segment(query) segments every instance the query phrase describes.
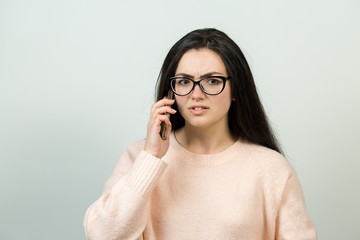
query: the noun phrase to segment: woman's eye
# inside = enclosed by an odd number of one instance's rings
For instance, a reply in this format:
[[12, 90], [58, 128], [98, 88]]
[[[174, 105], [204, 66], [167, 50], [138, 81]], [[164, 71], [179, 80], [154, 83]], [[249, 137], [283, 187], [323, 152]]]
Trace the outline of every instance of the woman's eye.
[[186, 85], [190, 83], [190, 81], [186, 79], [182, 79], [178, 81], [178, 84], [181, 85]]
[[221, 82], [217, 79], [213, 78], [209, 79], [208, 78], [207, 83], [210, 85], [215, 85], [220, 83]]

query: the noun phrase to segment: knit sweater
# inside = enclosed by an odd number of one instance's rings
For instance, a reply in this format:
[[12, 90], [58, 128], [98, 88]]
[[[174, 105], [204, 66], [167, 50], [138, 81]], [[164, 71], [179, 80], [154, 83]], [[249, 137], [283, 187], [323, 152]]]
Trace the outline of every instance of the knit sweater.
[[310, 240], [317, 239], [316, 231], [306, 209], [301, 186], [294, 171], [286, 159], [277, 152], [261, 146], [238, 141], [222, 152], [215, 154], [196, 154], [188, 151], [178, 143], [173, 134], [171, 134], [168, 152], [161, 160], [143, 151], [145, 141], [140, 141], [129, 146], [121, 156], [110, 178], [106, 183], [102, 196], [88, 208], [85, 215], [84, 228], [87, 239], [92, 240], [125, 239], [141, 240], [145, 239], [170, 240], [233, 240]]

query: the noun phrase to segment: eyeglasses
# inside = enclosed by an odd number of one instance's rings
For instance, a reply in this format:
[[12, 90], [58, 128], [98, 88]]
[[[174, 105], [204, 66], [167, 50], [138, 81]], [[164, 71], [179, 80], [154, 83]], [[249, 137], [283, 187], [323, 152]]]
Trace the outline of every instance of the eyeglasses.
[[200, 88], [205, 94], [212, 95], [217, 95], [221, 93], [224, 89], [225, 87], [226, 80], [231, 79], [231, 77], [217, 76], [209, 76], [201, 79], [197, 81], [195, 81], [189, 78], [180, 76], [176, 76], [174, 77], [170, 77], [170, 83], [172, 91], [177, 95], [181, 96], [185, 96], [191, 93], [195, 87], [196, 84], [198, 84]]

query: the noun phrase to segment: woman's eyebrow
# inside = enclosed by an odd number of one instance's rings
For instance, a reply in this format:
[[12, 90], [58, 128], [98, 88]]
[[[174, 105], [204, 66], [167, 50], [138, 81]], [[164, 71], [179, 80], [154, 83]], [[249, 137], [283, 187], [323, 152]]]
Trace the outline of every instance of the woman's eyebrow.
[[179, 73], [174, 76], [180, 76], [188, 78], [193, 78], [193, 76], [185, 73]]
[[[209, 77], [209, 76], [220, 75], [222, 76], [224, 74], [217, 72], [211, 72], [204, 74], [200, 76], [200, 78]], [[178, 76], [182, 76], [184, 77], [193, 79], [194, 77], [195, 76], [184, 73], [179, 73], [175, 75]]]

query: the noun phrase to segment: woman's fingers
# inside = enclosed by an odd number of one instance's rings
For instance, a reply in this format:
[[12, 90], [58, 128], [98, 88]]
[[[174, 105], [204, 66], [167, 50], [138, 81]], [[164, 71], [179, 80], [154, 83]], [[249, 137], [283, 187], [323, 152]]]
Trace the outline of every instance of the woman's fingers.
[[176, 112], [176, 110], [171, 108], [172, 107], [167, 106], [163, 106], [161, 107], [160, 107], [154, 110], [154, 114], [155, 116], [158, 115], [163, 115], [168, 113], [169, 114], [175, 114]]
[[165, 115], [159, 115], [158, 120], [159, 121], [161, 121], [156, 123], [158, 124], [155, 124], [160, 126], [161, 122], [165, 122], [165, 124], [168, 124], [166, 125], [171, 126], [171, 123], [169, 117]]
[[150, 122], [149, 120], [148, 127], [151, 128], [155, 128], [157, 132], [161, 130], [160, 129], [161, 122], [165, 122], [167, 125], [171, 125], [171, 123], [168, 116], [170, 114], [175, 114], [176, 110], [171, 108], [171, 105], [176, 101], [174, 100], [169, 99], [163, 98], [165, 99], [160, 100], [154, 104], [153, 105], [151, 111]]
[[168, 99], [163, 99], [159, 101], [152, 106], [150, 119], [156, 120], [155, 119], [160, 115], [171, 114], [175, 114], [176, 112], [176, 110], [171, 108], [171, 106], [174, 102], [174, 100]]
[[153, 104], [151, 109], [151, 113], [153, 113], [158, 109], [165, 106], [171, 106], [175, 101], [176, 100], [169, 99], [163, 98], [165, 99], [160, 100], [154, 104]]
[[164, 123], [171, 127], [171, 123], [169, 117], [165, 115], [157, 115], [157, 116], [154, 120], [149, 122], [149, 127], [150, 129], [154, 129], [156, 132], [160, 132], [161, 124], [161, 122], [166, 122]]
[[171, 123], [169, 117], [170, 114], [175, 114], [176, 110], [172, 109], [171, 106], [176, 101], [164, 98], [160, 100], [153, 105], [151, 109], [150, 118], [148, 123], [148, 127], [147, 138], [144, 149], [148, 152], [157, 157], [160, 158], [164, 156], [169, 146], [169, 139], [166, 141], [162, 140], [160, 135], [162, 122], [167, 125], [167, 136], [169, 136], [171, 131]]

